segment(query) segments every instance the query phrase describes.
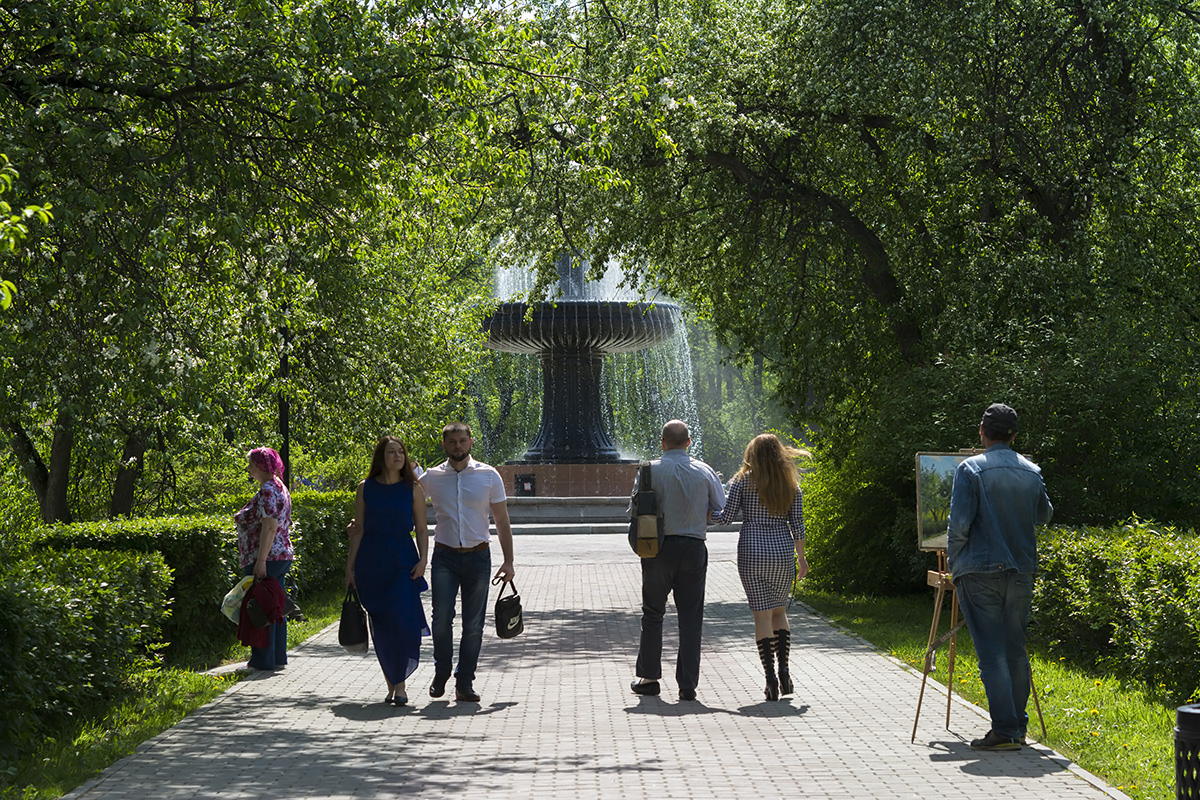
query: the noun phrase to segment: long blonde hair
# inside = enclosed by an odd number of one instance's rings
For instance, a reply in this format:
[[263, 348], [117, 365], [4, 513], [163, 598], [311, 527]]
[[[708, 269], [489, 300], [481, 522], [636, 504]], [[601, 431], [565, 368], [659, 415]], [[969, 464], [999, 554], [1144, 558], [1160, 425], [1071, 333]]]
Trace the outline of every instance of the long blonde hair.
[[785, 517], [793, 502], [798, 490], [798, 472], [795, 459], [810, 456], [808, 452], [783, 444], [775, 434], [766, 433], [755, 436], [745, 450], [742, 465], [733, 478], [745, 480], [749, 486], [755, 490], [761, 503], [772, 515]]

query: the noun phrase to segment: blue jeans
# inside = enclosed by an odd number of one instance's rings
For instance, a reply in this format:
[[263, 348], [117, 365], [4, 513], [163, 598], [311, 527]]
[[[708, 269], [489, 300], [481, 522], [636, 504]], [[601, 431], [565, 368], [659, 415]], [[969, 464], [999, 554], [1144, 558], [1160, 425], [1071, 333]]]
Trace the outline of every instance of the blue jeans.
[[[248, 666], [255, 669], [268, 670], [287, 665], [287, 621], [286, 616], [281, 622], [270, 625], [270, 641], [267, 648], [251, 648], [251, 656], [248, 662]], [[293, 564], [291, 560], [266, 562], [267, 576], [277, 579], [282, 589], [284, 576]], [[253, 563], [244, 569], [244, 575], [253, 575], [254, 567]]]
[[473, 687], [482, 641], [491, 568], [490, 548], [464, 553], [435, 546], [431, 564], [432, 629], [435, 677], [446, 679], [451, 675], [453, 663], [453, 624], [457, 596], [461, 588], [462, 599], [463, 633], [459, 651], [458, 666], [454, 673], [457, 687], [467, 689]]
[[662, 632], [668, 594], [673, 593], [678, 616], [679, 646], [676, 663], [676, 682], [681, 691], [694, 691], [698, 685], [708, 554], [705, 541], [694, 537], [666, 536], [658, 557], [641, 559], [643, 611], [636, 676], [657, 681], [661, 676]]
[[1030, 670], [1025, 641], [1032, 599], [1033, 575], [1009, 570], [995, 573], [970, 573], [954, 579], [955, 590], [978, 657], [981, 679], [987, 695], [993, 731], [1000, 736], [1010, 738], [1024, 738], [1028, 723], [1026, 708], [1030, 693]]

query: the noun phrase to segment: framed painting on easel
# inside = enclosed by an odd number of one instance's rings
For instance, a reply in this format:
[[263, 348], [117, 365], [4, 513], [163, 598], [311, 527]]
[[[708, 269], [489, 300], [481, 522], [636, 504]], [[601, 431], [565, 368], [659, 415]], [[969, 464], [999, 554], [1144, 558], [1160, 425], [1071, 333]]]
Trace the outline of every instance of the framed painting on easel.
[[950, 508], [950, 499], [955, 469], [964, 459], [983, 451], [966, 449], [955, 453], [942, 453], [928, 452], [916, 454], [916, 472], [918, 535], [918, 549], [925, 551], [945, 551], [947, 544], [946, 531]]

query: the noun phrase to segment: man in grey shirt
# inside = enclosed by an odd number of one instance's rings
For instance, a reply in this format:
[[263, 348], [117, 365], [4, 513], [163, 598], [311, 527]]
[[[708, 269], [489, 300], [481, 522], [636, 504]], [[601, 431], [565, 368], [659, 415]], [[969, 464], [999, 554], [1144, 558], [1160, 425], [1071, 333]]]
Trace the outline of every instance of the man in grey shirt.
[[701, 638], [708, 554], [705, 542], [709, 514], [724, 507], [724, 491], [716, 472], [702, 461], [689, 457], [690, 434], [684, 421], [670, 420], [662, 430], [663, 457], [651, 462], [651, 483], [663, 510], [665, 539], [657, 557], [641, 559], [643, 582], [643, 612], [639, 652], [636, 668], [637, 679], [631, 685], [632, 691], [640, 695], [658, 695], [660, 690], [663, 619], [668, 595], [673, 592], [679, 618], [680, 640], [676, 666], [676, 678], [680, 700], [695, 700], [699, 674]]

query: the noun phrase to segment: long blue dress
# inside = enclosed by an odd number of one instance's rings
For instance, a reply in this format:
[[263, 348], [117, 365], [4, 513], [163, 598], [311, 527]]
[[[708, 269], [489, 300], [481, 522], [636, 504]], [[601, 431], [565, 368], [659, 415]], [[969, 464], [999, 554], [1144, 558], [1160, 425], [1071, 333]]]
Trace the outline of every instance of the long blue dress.
[[354, 565], [355, 583], [361, 601], [369, 616], [372, 637], [377, 656], [386, 678], [392, 684], [400, 683], [414, 672], [419, 662], [421, 637], [430, 635], [419, 593], [428, 588], [425, 579], [411, 580], [410, 570], [420, 557], [413, 536], [413, 485], [402, 481], [392, 484], [382, 484], [369, 478], [363, 484], [364, 511], [363, 534]]

